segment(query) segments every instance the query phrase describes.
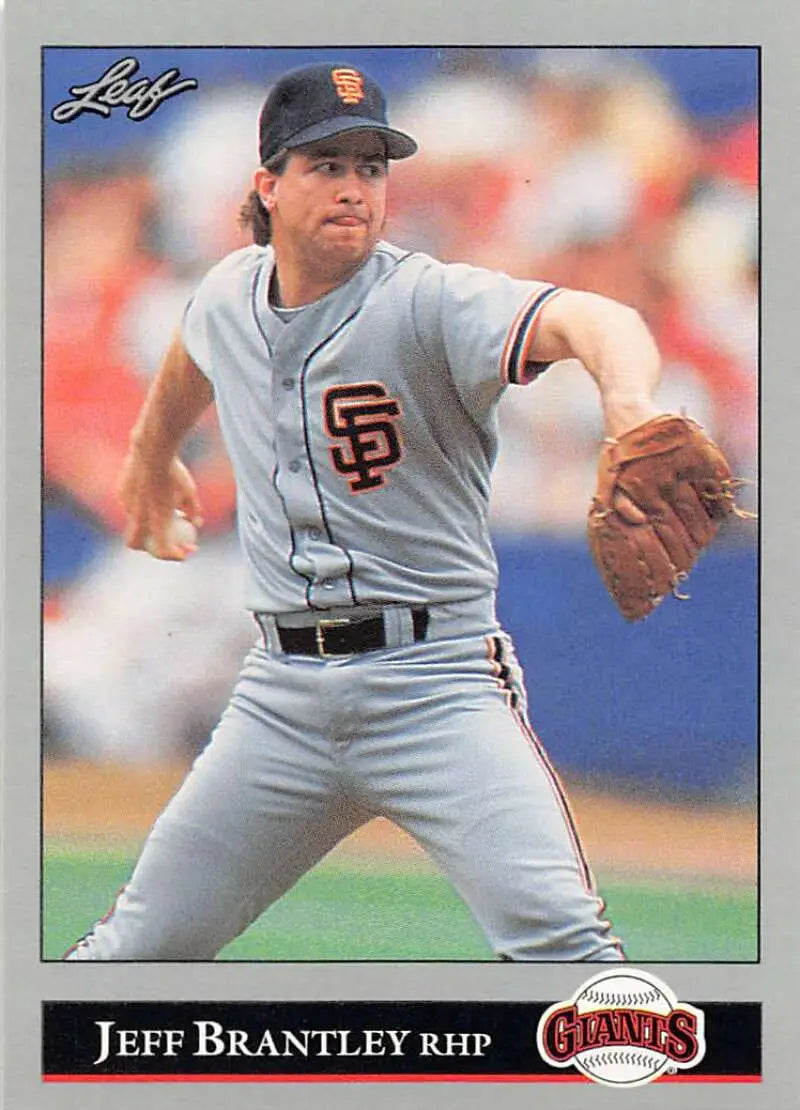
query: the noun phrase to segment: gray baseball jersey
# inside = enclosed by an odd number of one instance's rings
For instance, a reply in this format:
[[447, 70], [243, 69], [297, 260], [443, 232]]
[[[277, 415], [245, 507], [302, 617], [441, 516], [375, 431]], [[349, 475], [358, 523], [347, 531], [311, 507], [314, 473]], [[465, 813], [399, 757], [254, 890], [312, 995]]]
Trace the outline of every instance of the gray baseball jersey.
[[[521, 669], [493, 611], [497, 569], [487, 524], [490, 473], [496, 450], [496, 404], [506, 384], [527, 381], [541, 369], [527, 359], [541, 309], [559, 290], [462, 265], [450, 265], [382, 243], [350, 281], [298, 312], [274, 311], [267, 300], [273, 257], [271, 248], [249, 247], [227, 257], [206, 276], [184, 317], [184, 346], [213, 384], [221, 425], [237, 479], [240, 536], [250, 578], [247, 604], [258, 616], [264, 639], [253, 647], [213, 738], [158, 821], [116, 906], [70, 953], [70, 959], [211, 959], [345, 836], [376, 815], [386, 816], [415, 837], [453, 882], [499, 957], [515, 960], [620, 960], [621, 950], [606, 921], [560, 784], [528, 721]], [[326, 656], [327, 629], [352, 613], [379, 613], [379, 644]], [[314, 627], [319, 651], [294, 651], [286, 636]]]
[[515, 280], [466, 265], [444, 265], [423, 254], [405, 252], [382, 242], [356, 276], [285, 323], [269, 306], [267, 292], [273, 261], [271, 248], [248, 247], [227, 257], [206, 276], [186, 314], [183, 341], [192, 358], [213, 384], [221, 426], [238, 481], [240, 535], [250, 578], [248, 607], [271, 613], [380, 602], [437, 603], [472, 597], [496, 588], [496, 567], [487, 524], [490, 473], [496, 451], [496, 403], [507, 382], [524, 382], [532, 370], [526, 359], [541, 307], [559, 291], [550, 285]]

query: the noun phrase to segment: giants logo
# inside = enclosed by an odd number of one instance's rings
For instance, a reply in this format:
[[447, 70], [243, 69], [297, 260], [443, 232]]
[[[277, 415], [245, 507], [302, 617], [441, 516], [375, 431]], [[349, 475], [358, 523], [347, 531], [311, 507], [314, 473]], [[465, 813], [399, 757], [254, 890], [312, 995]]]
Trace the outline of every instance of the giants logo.
[[679, 1003], [671, 989], [653, 975], [635, 968], [601, 972], [584, 984], [568, 1002], [552, 1005], [541, 1017], [537, 1032], [537, 1043], [541, 1057], [552, 1065], [561, 1068], [573, 1065], [587, 1077], [601, 1084], [632, 1087], [647, 1084], [663, 1074], [693, 1067], [703, 1058], [705, 1051], [704, 1013], [687, 1003]]
[[351, 492], [358, 493], [383, 486], [386, 481], [385, 471], [394, 466], [403, 454], [396, 424], [401, 412], [399, 402], [388, 397], [383, 385], [377, 381], [330, 388], [324, 395], [324, 416], [326, 430], [331, 437], [348, 440], [347, 446], [331, 446], [330, 451], [334, 467], [340, 473], [348, 476]]
[[337, 94], [345, 105], [355, 105], [361, 102], [365, 97], [362, 74], [355, 69], [342, 67], [331, 70], [331, 77]]

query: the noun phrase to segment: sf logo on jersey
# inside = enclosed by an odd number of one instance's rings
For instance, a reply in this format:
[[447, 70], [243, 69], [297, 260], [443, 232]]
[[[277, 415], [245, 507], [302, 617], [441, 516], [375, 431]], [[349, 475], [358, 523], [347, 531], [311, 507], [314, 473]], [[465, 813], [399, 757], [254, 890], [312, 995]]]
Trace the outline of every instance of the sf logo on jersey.
[[334, 387], [326, 391], [323, 404], [326, 430], [332, 438], [347, 440], [346, 444], [331, 446], [330, 452], [335, 470], [348, 478], [351, 492], [358, 493], [381, 487], [386, 483], [385, 471], [400, 461], [402, 450], [396, 421], [401, 412], [399, 402], [389, 397], [383, 385], [377, 382], [368, 382]]

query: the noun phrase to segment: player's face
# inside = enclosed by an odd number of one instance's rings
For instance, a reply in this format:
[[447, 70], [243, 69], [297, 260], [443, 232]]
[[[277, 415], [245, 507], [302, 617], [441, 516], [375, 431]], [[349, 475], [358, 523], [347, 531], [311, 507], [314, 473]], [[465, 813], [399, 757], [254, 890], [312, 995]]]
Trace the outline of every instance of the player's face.
[[377, 134], [365, 131], [338, 135], [292, 152], [283, 174], [274, 177], [261, 170], [256, 182], [270, 213], [273, 245], [278, 253], [312, 265], [340, 265], [345, 271], [362, 262], [371, 252], [381, 233], [386, 215], [387, 166], [384, 143]]

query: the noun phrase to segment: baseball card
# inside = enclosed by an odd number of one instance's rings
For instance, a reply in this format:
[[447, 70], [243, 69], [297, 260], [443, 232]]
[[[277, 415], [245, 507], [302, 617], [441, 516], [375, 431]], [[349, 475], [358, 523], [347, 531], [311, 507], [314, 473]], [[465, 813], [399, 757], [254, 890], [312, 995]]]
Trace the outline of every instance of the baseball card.
[[799, 632], [789, 593], [797, 528], [776, 523], [797, 393], [788, 380], [797, 152], [788, 118], [798, 93], [790, 13], [732, 3], [719, 12], [680, 1], [661, 13], [621, 0], [554, 7], [408, 4], [384, 11], [306, 1], [280, 12], [243, 0], [173, 9], [144, 0], [134, 8], [8, 2], [4, 14], [4, 737], [4, 1104], [16, 1110], [83, 1107], [257, 1107], [610, 1106], [620, 1087], [634, 1106], [778, 1110], [796, 1105], [799, 1074], [792, 1042], [798, 885], [792, 680]]

